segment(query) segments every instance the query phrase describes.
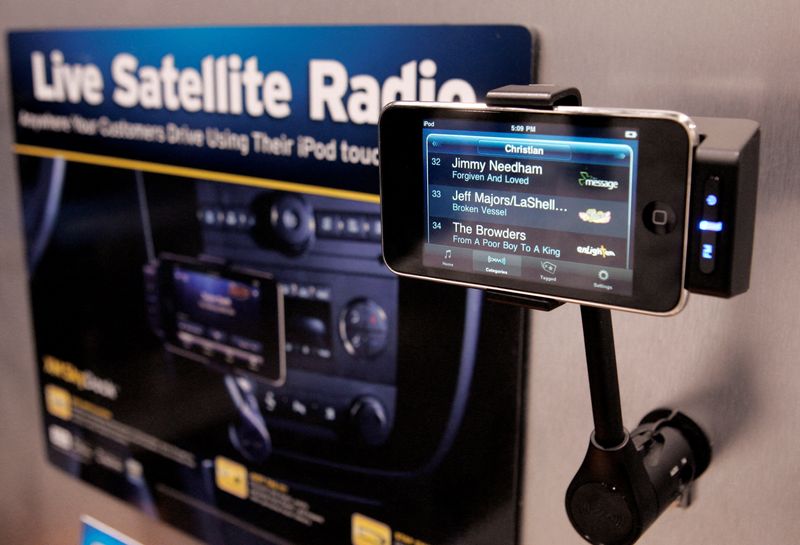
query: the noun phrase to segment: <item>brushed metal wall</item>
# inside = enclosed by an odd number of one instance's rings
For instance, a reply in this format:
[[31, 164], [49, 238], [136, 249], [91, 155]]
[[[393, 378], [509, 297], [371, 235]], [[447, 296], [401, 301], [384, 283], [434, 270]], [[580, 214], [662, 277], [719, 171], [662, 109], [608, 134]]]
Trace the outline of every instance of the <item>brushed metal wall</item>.
[[[715, 460], [696, 490], [694, 505], [688, 510], [670, 509], [640, 542], [647, 545], [800, 543], [800, 340], [799, 322], [800, 214], [800, 5], [796, 1], [748, 2], [676, 0], [672, 2], [511, 1], [488, 4], [476, 1], [437, 3], [421, 0], [400, 2], [260, 1], [198, 2], [141, 0], [122, 4], [88, 0], [78, 3], [35, 0], [5, 0], [0, 6], [1, 28], [74, 27], [141, 25], [358, 23], [520, 23], [538, 30], [541, 40], [539, 80], [580, 85], [586, 104], [676, 109], [690, 114], [752, 117], [762, 123], [762, 164], [751, 292], [729, 301], [693, 296], [686, 311], [671, 319], [615, 314], [624, 415], [630, 427], [650, 409], [664, 405], [679, 407], [703, 423], [714, 441]], [[78, 515], [87, 511], [148, 545], [191, 545], [194, 541], [65, 476], [44, 463], [25, 288], [14, 163], [10, 154], [11, 128], [6, 41], [0, 45], [0, 82], [4, 91], [0, 112], [0, 331], [0, 542], [21, 545], [72, 545], [77, 543]], [[535, 316], [531, 365], [523, 545], [566, 545], [583, 543], [571, 530], [563, 511], [563, 493], [584, 452], [591, 422], [577, 307], [567, 307]]]

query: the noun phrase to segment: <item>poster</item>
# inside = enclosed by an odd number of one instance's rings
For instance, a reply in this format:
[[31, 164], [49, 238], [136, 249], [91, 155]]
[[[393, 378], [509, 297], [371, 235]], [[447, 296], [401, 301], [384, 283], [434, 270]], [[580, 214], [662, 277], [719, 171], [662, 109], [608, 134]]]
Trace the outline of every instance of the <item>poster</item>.
[[376, 126], [382, 104], [392, 100], [474, 101], [496, 86], [531, 80], [531, 32], [515, 26], [400, 26], [396, 27], [285, 27], [68, 30], [14, 32], [9, 35], [18, 161], [47, 453], [52, 464], [211, 544], [396, 545], [516, 543], [518, 528], [524, 314], [484, 300], [480, 292], [398, 279], [381, 263]]

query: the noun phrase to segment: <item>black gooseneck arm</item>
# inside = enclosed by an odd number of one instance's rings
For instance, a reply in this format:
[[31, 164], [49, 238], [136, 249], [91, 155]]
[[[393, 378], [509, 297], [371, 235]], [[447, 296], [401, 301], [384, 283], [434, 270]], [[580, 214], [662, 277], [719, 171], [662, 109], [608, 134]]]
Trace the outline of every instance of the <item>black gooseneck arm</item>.
[[625, 441], [627, 434], [623, 425], [611, 314], [609, 310], [581, 305], [581, 315], [594, 425], [594, 440], [600, 447], [611, 448], [621, 445]]

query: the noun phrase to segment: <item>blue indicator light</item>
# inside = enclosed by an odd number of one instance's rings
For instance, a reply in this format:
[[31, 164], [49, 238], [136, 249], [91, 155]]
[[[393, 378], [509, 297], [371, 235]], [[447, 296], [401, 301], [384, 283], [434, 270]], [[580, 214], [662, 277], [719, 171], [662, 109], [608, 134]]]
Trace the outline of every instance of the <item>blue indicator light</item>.
[[723, 226], [723, 222], [718, 222], [703, 220], [701, 220], [698, 225], [698, 228], [702, 231], [709, 231], [718, 232], [722, 231]]
[[718, 198], [717, 196], [713, 194], [709, 194], [706, 198], [705, 203], [709, 206], [715, 206], [718, 202]]
[[703, 244], [702, 247], [702, 258], [707, 259], [713, 259], [713, 245], [711, 244]]

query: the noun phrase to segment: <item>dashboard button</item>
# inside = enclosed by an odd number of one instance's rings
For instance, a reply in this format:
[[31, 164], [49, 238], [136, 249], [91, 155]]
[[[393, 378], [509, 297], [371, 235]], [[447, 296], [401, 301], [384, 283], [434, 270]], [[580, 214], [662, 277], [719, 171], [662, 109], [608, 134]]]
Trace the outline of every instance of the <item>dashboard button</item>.
[[380, 353], [386, 346], [388, 339], [388, 319], [385, 310], [375, 301], [368, 299], [356, 299], [348, 304], [341, 316], [339, 322], [339, 333], [345, 348], [350, 355], [358, 357], [373, 357]]
[[317, 217], [317, 227], [319, 236], [331, 237], [335, 236], [337, 231], [337, 221], [335, 215], [328, 213], [320, 213]]
[[358, 439], [366, 445], [374, 447], [382, 445], [388, 438], [391, 428], [385, 409], [379, 400], [370, 396], [366, 396], [357, 400], [352, 406], [350, 410], [350, 421], [353, 431]]
[[371, 227], [370, 234], [372, 240], [381, 241], [382, 228], [381, 221], [380, 217], [376, 217], [371, 220]]
[[270, 247], [276, 248], [288, 255], [299, 255], [306, 251], [313, 242], [316, 228], [316, 220], [312, 206], [301, 195], [286, 193], [272, 193], [258, 198], [253, 204], [253, 212], [257, 215], [257, 220], [253, 235], [258, 243]]

